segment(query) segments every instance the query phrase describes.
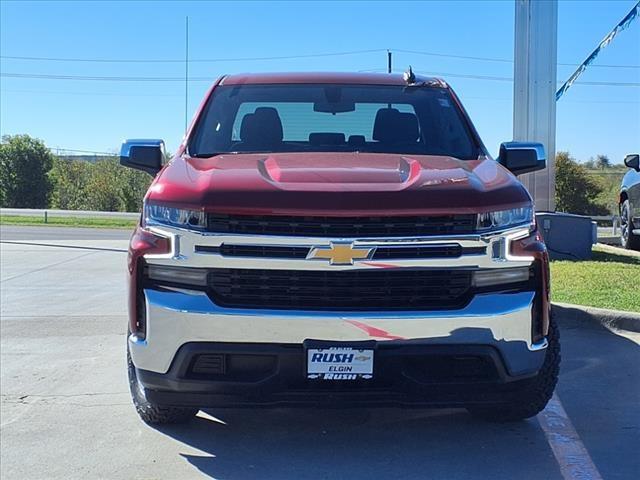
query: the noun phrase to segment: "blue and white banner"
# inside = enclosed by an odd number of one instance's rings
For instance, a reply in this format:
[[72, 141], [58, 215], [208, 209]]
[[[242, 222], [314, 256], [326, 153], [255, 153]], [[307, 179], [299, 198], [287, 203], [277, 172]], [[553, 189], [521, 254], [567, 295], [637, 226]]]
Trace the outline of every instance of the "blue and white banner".
[[557, 102], [572, 85], [585, 69], [589, 65], [596, 59], [602, 49], [609, 45], [613, 39], [618, 33], [627, 28], [636, 17], [640, 16], [640, 0], [631, 10], [599, 44], [596, 48], [568, 79], [556, 93], [556, 100]]

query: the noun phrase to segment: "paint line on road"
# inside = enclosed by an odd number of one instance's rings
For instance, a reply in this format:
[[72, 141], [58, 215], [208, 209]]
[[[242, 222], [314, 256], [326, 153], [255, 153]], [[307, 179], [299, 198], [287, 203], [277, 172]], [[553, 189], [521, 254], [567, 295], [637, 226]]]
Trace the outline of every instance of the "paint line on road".
[[602, 477], [590, 456], [567, 414], [558, 397], [555, 393], [543, 412], [538, 415], [538, 420], [544, 432], [548, 442], [559, 465], [564, 480], [602, 480]]
[[95, 252], [89, 252], [78, 256], [43, 266], [27, 272], [21, 273], [5, 279], [0, 280], [0, 283], [5, 283], [15, 279], [19, 278], [39, 272], [43, 271], [50, 268], [54, 267], [80, 259], [95, 254]]
[[126, 249], [109, 248], [101, 247], [92, 247], [72, 245], [49, 244], [45, 243], [37, 243], [21, 241], [0, 241], [0, 243], [7, 244], [17, 245], [38, 246], [45, 247], [62, 248], [79, 249], [84, 250], [101, 251], [105, 251], [121, 253], [127, 253]]

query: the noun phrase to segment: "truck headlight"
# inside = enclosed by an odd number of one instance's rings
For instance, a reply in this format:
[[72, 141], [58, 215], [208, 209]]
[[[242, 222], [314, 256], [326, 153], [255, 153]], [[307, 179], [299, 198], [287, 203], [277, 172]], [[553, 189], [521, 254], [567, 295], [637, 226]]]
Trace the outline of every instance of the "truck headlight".
[[189, 229], [200, 230], [206, 230], [207, 218], [205, 211], [183, 209], [154, 204], [145, 204], [144, 209], [144, 221], [145, 225], [151, 225], [155, 224], [172, 226]]
[[503, 229], [511, 227], [529, 225], [533, 223], [533, 209], [530, 205], [529, 207], [524, 207], [490, 212], [480, 213], [477, 218], [477, 231], [487, 231]]

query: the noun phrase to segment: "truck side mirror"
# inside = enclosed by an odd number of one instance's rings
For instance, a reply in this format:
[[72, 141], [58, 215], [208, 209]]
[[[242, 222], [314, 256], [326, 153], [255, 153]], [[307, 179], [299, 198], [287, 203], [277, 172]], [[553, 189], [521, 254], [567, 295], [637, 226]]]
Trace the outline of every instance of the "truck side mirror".
[[120, 164], [127, 167], [144, 171], [154, 176], [159, 172], [162, 167], [165, 154], [164, 141], [157, 139], [134, 139], [126, 140], [122, 145], [120, 155]]
[[627, 154], [624, 159], [624, 164], [629, 168], [631, 168], [638, 172], [640, 172], [640, 155], [638, 154]]
[[496, 160], [515, 175], [518, 175], [539, 170], [546, 168], [546, 156], [544, 147], [541, 143], [529, 142], [505, 142], [500, 145], [499, 158]]

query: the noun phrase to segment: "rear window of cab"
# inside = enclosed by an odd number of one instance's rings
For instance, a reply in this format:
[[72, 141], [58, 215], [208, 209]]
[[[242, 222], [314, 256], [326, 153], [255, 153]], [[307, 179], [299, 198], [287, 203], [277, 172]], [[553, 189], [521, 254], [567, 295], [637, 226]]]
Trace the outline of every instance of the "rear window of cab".
[[256, 85], [220, 86], [215, 89], [204, 110], [189, 143], [189, 154], [195, 156], [209, 156], [222, 153], [258, 153], [324, 151], [348, 152], [353, 151], [408, 154], [445, 155], [463, 159], [477, 158], [479, 149], [462, 115], [447, 89], [432, 87], [417, 87], [374, 85], [297, 85]]

